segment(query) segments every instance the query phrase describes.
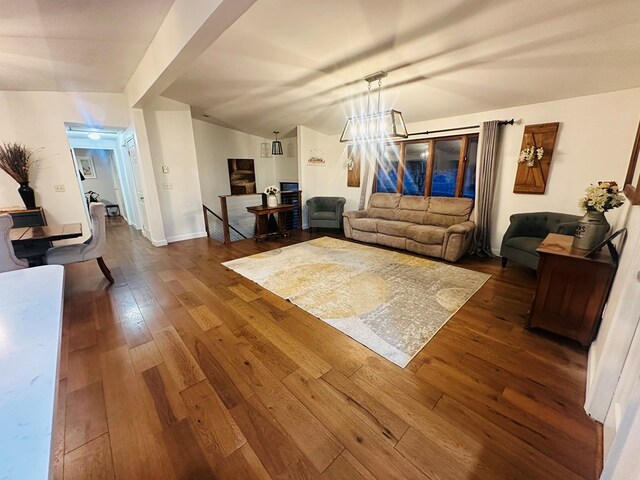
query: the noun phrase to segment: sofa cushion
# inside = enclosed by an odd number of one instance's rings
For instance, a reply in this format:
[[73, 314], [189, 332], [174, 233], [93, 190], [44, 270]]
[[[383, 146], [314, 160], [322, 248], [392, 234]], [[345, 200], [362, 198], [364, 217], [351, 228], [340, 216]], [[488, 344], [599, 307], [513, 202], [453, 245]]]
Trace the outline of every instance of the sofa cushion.
[[429, 197], [413, 196], [403, 196], [400, 201], [397, 213], [397, 219], [400, 221], [422, 224], [424, 220], [424, 217], [429, 205]]
[[379, 220], [376, 218], [357, 218], [351, 220], [351, 225], [352, 229], [366, 232], [370, 232], [377, 233], [377, 224]]
[[389, 208], [394, 209], [398, 207], [400, 200], [402, 196], [397, 193], [373, 193], [370, 198], [369, 207], [382, 208]]
[[406, 236], [408, 228], [414, 225], [413, 223], [397, 221], [385, 220], [379, 220], [377, 226], [377, 232], [380, 233], [393, 236], [404, 237]]
[[536, 251], [543, 239], [536, 237], [512, 237], [504, 242], [504, 245], [519, 250], [525, 251], [535, 255], [539, 255]]
[[310, 218], [315, 219], [320, 219], [333, 220], [337, 218], [337, 213], [334, 211], [316, 211], [316, 212], [311, 213]]
[[426, 225], [434, 225], [446, 227], [468, 220], [473, 207], [473, 200], [466, 198], [430, 197], [428, 209], [423, 222]]
[[379, 233], [377, 235], [377, 243], [380, 245], [388, 246], [388, 247], [400, 249], [406, 249], [406, 244], [407, 240], [406, 237], [400, 237], [391, 235], [387, 235]]
[[431, 225], [413, 225], [407, 229], [407, 238], [411, 239], [417, 242], [425, 244], [442, 244], [444, 240], [444, 236], [447, 228]]
[[397, 208], [400, 201], [401, 195], [396, 193], [375, 193], [371, 195], [368, 209], [370, 218], [379, 218], [389, 220], [397, 220]]

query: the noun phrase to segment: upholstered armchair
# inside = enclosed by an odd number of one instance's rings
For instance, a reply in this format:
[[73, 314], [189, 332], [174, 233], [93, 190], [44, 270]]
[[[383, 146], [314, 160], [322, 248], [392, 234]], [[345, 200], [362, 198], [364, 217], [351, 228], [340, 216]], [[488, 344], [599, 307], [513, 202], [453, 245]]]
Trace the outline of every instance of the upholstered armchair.
[[92, 236], [86, 241], [82, 243], [50, 248], [46, 253], [45, 264], [52, 264], [65, 265], [71, 263], [81, 262], [96, 259], [99, 266], [104, 276], [110, 283], [114, 283], [114, 280], [102, 257], [106, 249], [105, 205], [102, 203], [90, 203], [90, 214], [92, 226]]
[[346, 200], [342, 197], [314, 197], [307, 200], [306, 204], [308, 211], [308, 222], [309, 230], [312, 231], [312, 228], [331, 228], [342, 229], [342, 217]]
[[11, 216], [7, 214], [0, 215], [0, 273], [26, 268], [28, 267], [28, 262], [17, 258], [14, 252], [13, 246], [10, 239], [10, 231], [13, 225], [13, 220]]
[[536, 270], [540, 255], [535, 251], [549, 233], [555, 233], [573, 235], [576, 229], [579, 216], [552, 212], [530, 212], [510, 215], [510, 225], [504, 235], [501, 246], [500, 254], [502, 258], [502, 267], [505, 268], [509, 259]]

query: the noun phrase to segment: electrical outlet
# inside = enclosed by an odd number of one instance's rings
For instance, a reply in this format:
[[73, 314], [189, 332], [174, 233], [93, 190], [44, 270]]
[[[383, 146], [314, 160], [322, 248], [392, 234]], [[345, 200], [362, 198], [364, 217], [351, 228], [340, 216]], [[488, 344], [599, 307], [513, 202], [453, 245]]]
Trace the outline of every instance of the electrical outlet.
[[165, 189], [173, 189], [173, 185], [170, 183], [162, 183], [162, 188]]
[[54, 188], [55, 192], [65, 192], [65, 186], [63, 185], [54, 185]]
[[166, 174], [170, 173], [169, 172], [169, 167], [167, 166], [162, 166], [162, 172]]

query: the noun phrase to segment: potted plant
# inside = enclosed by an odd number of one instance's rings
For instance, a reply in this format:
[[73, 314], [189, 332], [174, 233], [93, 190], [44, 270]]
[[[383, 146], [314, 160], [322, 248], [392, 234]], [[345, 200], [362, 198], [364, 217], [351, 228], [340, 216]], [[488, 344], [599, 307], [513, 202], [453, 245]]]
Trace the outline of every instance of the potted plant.
[[585, 190], [586, 196], [579, 200], [578, 204], [581, 209], [587, 213], [578, 221], [578, 225], [574, 236], [573, 247], [585, 250], [590, 250], [604, 239], [610, 227], [605, 217], [605, 212], [622, 205], [625, 199], [615, 181], [599, 181], [596, 185], [592, 184]]
[[278, 204], [277, 196], [276, 196], [279, 192], [279, 188], [274, 185], [270, 185], [265, 188], [264, 192], [267, 196], [267, 206], [272, 207], [276, 207]]
[[33, 150], [26, 146], [18, 143], [12, 143], [4, 142], [0, 144], [0, 168], [20, 184], [18, 191], [27, 209], [32, 209], [36, 208], [34, 191], [29, 185], [29, 173], [35, 162]]

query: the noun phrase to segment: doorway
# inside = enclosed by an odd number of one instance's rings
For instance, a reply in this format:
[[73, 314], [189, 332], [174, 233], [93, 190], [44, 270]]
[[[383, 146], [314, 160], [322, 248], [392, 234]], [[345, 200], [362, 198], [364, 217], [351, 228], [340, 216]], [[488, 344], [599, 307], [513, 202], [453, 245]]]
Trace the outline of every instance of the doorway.
[[107, 217], [112, 220], [119, 217], [138, 230], [143, 228], [142, 216], [137, 200], [138, 195], [133, 171], [129, 157], [129, 153], [122, 147], [125, 143], [125, 129], [111, 128], [95, 128], [84, 125], [74, 124], [65, 124], [72, 157], [76, 173], [80, 196], [89, 225], [90, 221], [88, 204], [98, 200], [107, 206]]

